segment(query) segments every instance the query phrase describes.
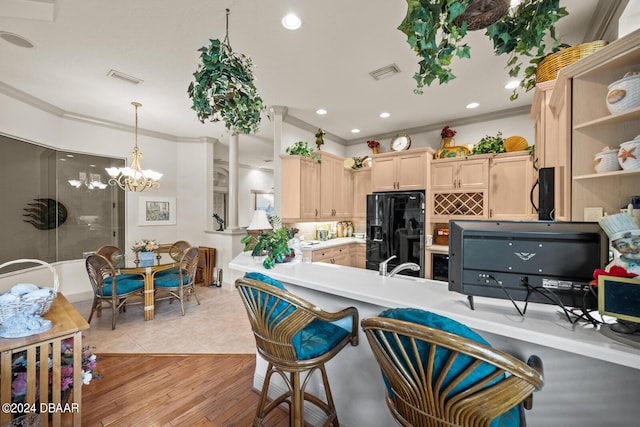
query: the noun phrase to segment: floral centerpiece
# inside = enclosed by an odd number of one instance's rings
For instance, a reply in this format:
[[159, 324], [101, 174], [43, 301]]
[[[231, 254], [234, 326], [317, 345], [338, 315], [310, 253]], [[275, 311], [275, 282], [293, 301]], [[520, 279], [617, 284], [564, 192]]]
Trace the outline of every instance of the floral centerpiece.
[[[12, 383], [11, 394], [13, 403], [25, 401], [27, 382], [27, 352], [25, 351], [14, 353], [12, 360]], [[61, 367], [60, 371], [61, 379], [61, 392], [63, 392], [63, 397], [69, 395], [70, 391], [73, 387], [74, 373], [73, 361], [74, 357], [73, 338], [67, 338], [61, 342]], [[93, 378], [101, 378], [95, 373], [97, 356], [91, 351], [90, 346], [82, 347], [82, 366], [81, 368], [82, 384], [87, 385], [91, 382]], [[39, 394], [40, 388], [39, 384], [40, 376], [39, 371], [43, 363], [39, 358], [36, 362], [36, 399], [39, 399]], [[49, 353], [47, 362], [49, 387], [51, 386], [53, 377], [52, 366], [52, 357]]]
[[456, 134], [458, 132], [452, 129], [447, 125], [441, 131], [441, 137], [442, 139], [449, 138], [453, 138]]
[[368, 146], [373, 152], [375, 154], [379, 153], [380, 142], [373, 140], [368, 140], [367, 143]]
[[132, 251], [136, 253], [141, 252], [153, 252], [159, 248], [159, 244], [154, 240], [152, 240], [142, 239], [142, 240], [135, 242], [131, 249], [132, 249]]

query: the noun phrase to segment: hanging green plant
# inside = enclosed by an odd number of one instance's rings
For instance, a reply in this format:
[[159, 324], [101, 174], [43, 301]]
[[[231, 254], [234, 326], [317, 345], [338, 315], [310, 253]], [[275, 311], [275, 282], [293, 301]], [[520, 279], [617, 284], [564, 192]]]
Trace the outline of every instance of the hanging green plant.
[[259, 129], [261, 114], [265, 109], [262, 99], [258, 94], [254, 84], [253, 65], [250, 58], [242, 54], [232, 51], [228, 38], [228, 18], [229, 12], [227, 8], [227, 34], [223, 43], [218, 39], [210, 39], [210, 44], [199, 49], [201, 64], [193, 75], [195, 80], [189, 84], [187, 92], [192, 101], [192, 108], [197, 114], [198, 119], [203, 123], [207, 120], [215, 122], [222, 120], [228, 130], [245, 134], [256, 133]]
[[[529, 64], [524, 70], [524, 76], [519, 87], [524, 88], [527, 92], [535, 87], [535, 75], [538, 64], [547, 56], [567, 46], [560, 43], [555, 32], [555, 23], [561, 18], [568, 15], [566, 8], [559, 6], [559, 0], [523, 0], [520, 4], [503, 18], [487, 28], [486, 33], [492, 41], [496, 55], [507, 54], [511, 55], [507, 63], [509, 77], [518, 78], [523, 65], [523, 57], [530, 57]], [[509, 98], [514, 101], [518, 96], [516, 87]], [[549, 36], [550, 46], [545, 39]]]
[[[507, 63], [510, 76], [517, 77], [522, 66], [521, 56], [531, 56], [530, 65], [525, 70], [525, 77], [520, 86], [528, 91], [535, 86], [535, 70], [538, 63], [548, 55], [558, 50], [560, 45], [555, 35], [555, 22], [568, 14], [565, 7], [559, 7], [559, 0], [522, 0], [520, 4], [502, 16], [502, 11], [508, 11], [508, 0], [486, 2], [488, 0], [406, 0], [408, 5], [407, 14], [398, 29], [407, 35], [407, 42], [415, 53], [421, 58], [418, 71], [414, 75], [417, 85], [415, 93], [422, 94], [425, 85], [429, 86], [437, 79], [440, 85], [456, 79], [450, 68], [454, 57], [470, 58], [470, 47], [463, 41], [469, 29], [487, 28], [485, 33], [494, 43], [495, 55], [512, 54]], [[491, 7], [499, 9], [499, 14], [487, 9], [483, 16], [468, 12], [481, 10], [488, 2]], [[550, 47], [544, 41], [548, 35], [553, 40]], [[517, 96], [515, 89], [510, 99], [515, 100]], [[467, 17], [474, 22], [466, 22]]]

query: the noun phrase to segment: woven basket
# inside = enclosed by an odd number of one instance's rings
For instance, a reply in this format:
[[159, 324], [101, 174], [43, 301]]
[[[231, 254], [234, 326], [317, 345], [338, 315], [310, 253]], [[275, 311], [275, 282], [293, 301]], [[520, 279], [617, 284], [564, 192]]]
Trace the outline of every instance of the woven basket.
[[536, 71], [536, 83], [540, 83], [546, 81], [555, 80], [559, 71], [563, 68], [593, 53], [606, 45], [605, 41], [600, 40], [591, 42], [585, 43], [570, 47], [564, 49], [548, 56], [543, 60], [539, 64]]
[[597, 173], [611, 172], [622, 169], [618, 161], [618, 149], [614, 149], [610, 150], [602, 151], [595, 154], [594, 159], [594, 168]]
[[611, 114], [619, 114], [638, 107], [640, 106], [640, 74], [634, 74], [630, 73], [627, 76], [609, 85], [606, 101], [607, 108]]
[[462, 26], [463, 21], [467, 23], [467, 30], [472, 31], [482, 29], [491, 25], [503, 17], [507, 13], [510, 6], [510, 0], [470, 0], [464, 12], [456, 18], [455, 23], [458, 26]]
[[620, 146], [617, 159], [622, 169], [627, 170], [640, 169], [640, 156], [637, 155], [640, 153], [640, 137], [631, 141], [628, 141], [620, 144]]
[[24, 263], [35, 263], [47, 266], [53, 276], [53, 293], [46, 297], [36, 298], [28, 298], [24, 296], [14, 302], [0, 304], [0, 323], [2, 323], [7, 319], [28, 309], [31, 312], [35, 312], [39, 315], [45, 314], [50, 308], [57, 294], [59, 283], [58, 275], [53, 266], [43, 261], [35, 259], [19, 259], [6, 262], [0, 265], [0, 269], [10, 265]]

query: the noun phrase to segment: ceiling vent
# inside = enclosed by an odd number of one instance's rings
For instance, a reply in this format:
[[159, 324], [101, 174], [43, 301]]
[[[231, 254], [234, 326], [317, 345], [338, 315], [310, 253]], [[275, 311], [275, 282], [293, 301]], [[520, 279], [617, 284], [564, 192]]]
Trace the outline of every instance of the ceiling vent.
[[119, 79], [134, 84], [138, 84], [143, 83], [143, 80], [136, 77], [131, 76], [116, 70], [111, 69], [107, 74], [107, 76]]
[[400, 72], [400, 70], [396, 64], [390, 64], [390, 65], [380, 68], [369, 73], [375, 80], [380, 80], [387, 77], [391, 76]]

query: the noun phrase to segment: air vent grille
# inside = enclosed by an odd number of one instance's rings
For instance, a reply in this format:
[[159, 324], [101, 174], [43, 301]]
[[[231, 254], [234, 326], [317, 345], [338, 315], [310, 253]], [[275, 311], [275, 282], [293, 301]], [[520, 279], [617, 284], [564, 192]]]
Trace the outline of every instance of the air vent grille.
[[400, 72], [400, 70], [396, 64], [390, 64], [390, 65], [380, 68], [369, 73], [375, 80], [380, 80], [384, 78], [389, 77]]
[[111, 69], [107, 74], [107, 76], [119, 79], [134, 84], [139, 84], [143, 83], [143, 80], [136, 77], [131, 76], [116, 70]]

